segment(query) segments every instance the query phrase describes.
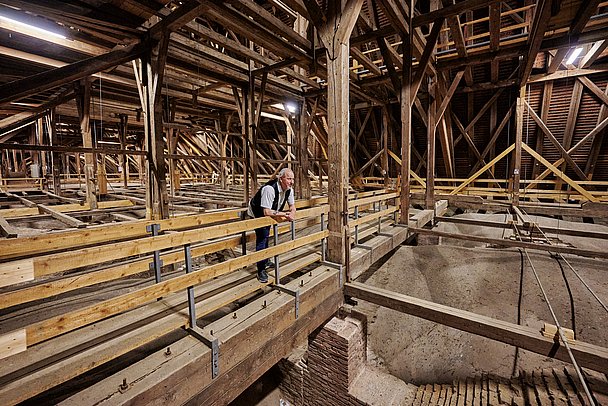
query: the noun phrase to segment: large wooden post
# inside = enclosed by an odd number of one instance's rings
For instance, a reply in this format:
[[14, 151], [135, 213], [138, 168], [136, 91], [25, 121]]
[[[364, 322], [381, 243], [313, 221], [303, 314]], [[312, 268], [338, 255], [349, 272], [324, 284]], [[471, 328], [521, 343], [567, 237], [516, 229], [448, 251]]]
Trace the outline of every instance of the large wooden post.
[[407, 224], [409, 220], [410, 196], [410, 172], [412, 144], [412, 91], [412, 54], [411, 43], [407, 43], [403, 55], [403, 74], [401, 89], [401, 183], [400, 209], [399, 224]]
[[245, 111], [245, 115], [247, 118], [247, 140], [249, 141], [250, 149], [249, 148], [250, 154], [251, 188], [251, 195], [256, 193], [259, 185], [258, 184], [257, 176], [258, 172], [257, 157], [257, 124], [255, 106], [255, 77], [250, 70], [249, 81], [249, 88], [247, 100], [247, 107]]
[[[90, 78], [87, 77], [77, 82], [77, 105], [80, 121], [80, 125], [84, 148], [93, 148], [91, 129], [90, 126]], [[91, 209], [97, 209], [97, 204], [95, 178], [95, 157], [93, 153], [85, 153], [85, 164], [84, 168], [85, 176], [86, 201]], [[58, 165], [60, 162], [54, 162], [54, 165]]]
[[[409, 218], [410, 192], [411, 141], [412, 125], [412, 107], [415, 94], [412, 97], [412, 60], [413, 30], [409, 29], [407, 39], [403, 43], [404, 48], [403, 57], [402, 83], [400, 104], [401, 126], [401, 174], [400, 197], [400, 211], [399, 224], [408, 224]], [[412, 21], [413, 15], [409, 12], [408, 19], [408, 26], [412, 28]], [[414, 0], [409, 1], [409, 10], [413, 10]]]
[[298, 187], [298, 192], [302, 198], [309, 199], [311, 196], [310, 180], [308, 175], [309, 169], [308, 146], [308, 126], [307, 107], [306, 100], [303, 100], [299, 108], [299, 114], [297, 140], [297, 160], [299, 161], [297, 177]]
[[385, 105], [382, 109], [382, 145], [383, 153], [381, 163], [382, 168], [383, 172], [384, 182], [385, 187], [389, 187], [389, 175], [388, 150], [388, 146], [389, 132], [391, 131], [389, 111], [389, 107]]
[[525, 83], [520, 89], [519, 96], [517, 100], [516, 111], [516, 131], [515, 144], [514, 157], [512, 165], [513, 170], [512, 187], [511, 194], [512, 192], [512, 204], [517, 206], [519, 203], [519, 196], [521, 173], [521, 153], [523, 129], [523, 117], [525, 97]]
[[[120, 121], [119, 126], [119, 138], [121, 149], [125, 150], [127, 145], [126, 143], [126, 139], [128, 120], [128, 114], [119, 114]], [[119, 165], [122, 169], [121, 177], [123, 180], [123, 185], [125, 189], [128, 187], [128, 180], [129, 176], [128, 165], [128, 157], [125, 152], [121, 155], [119, 155]]]
[[435, 123], [436, 100], [435, 96], [436, 82], [429, 76], [428, 96], [429, 95], [428, 119], [427, 134], [427, 176], [426, 183], [425, 206], [426, 209], [434, 209], [435, 202], [434, 195], [435, 161], [435, 139], [436, 141], [435, 132], [436, 128]]
[[148, 164], [146, 168], [146, 210], [148, 219], [163, 219], [169, 217], [166, 177], [167, 167], [164, 157], [165, 144], [163, 136], [161, 92], [169, 39], [169, 33], [164, 33], [158, 43], [142, 60], [142, 86], [143, 90], [142, 105], [145, 119], [144, 124]]
[[[363, 0], [350, 0], [341, 8], [329, 10], [327, 18], [320, 17], [321, 11], [311, 2], [305, 3], [312, 15], [327, 53], [328, 89], [328, 96], [327, 120], [329, 129], [328, 148], [328, 183], [329, 217], [328, 259], [333, 262], [346, 264], [346, 253], [348, 226], [347, 227], [348, 213], [347, 200], [349, 180], [348, 172], [349, 110], [349, 38], [363, 4]], [[333, 5], [339, 7], [339, 1]]]
[[348, 173], [348, 160], [349, 156], [348, 149], [349, 114], [348, 96], [349, 80], [348, 76], [349, 58], [349, 47], [345, 44], [341, 44], [335, 47], [331, 56], [328, 48], [328, 120], [329, 126], [328, 157], [329, 161], [328, 170], [328, 199], [330, 208], [328, 228], [330, 233], [328, 243], [328, 257], [330, 261], [345, 264], [345, 243], [347, 236], [347, 224], [344, 218], [348, 209], [344, 203], [344, 198], [348, 191], [349, 178]]

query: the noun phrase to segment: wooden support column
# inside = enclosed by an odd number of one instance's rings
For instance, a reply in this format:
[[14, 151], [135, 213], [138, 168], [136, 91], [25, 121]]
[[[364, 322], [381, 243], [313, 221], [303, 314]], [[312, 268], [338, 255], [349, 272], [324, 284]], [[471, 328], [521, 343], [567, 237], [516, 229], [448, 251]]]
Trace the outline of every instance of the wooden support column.
[[147, 153], [146, 180], [146, 217], [152, 220], [169, 218], [168, 197], [166, 179], [167, 167], [164, 157], [165, 142], [163, 138], [162, 111], [161, 95], [165, 65], [169, 40], [169, 33], [164, 33], [158, 42], [142, 59], [142, 84], [144, 97], [142, 103], [145, 121], [144, 123]]
[[[175, 191], [180, 189], [180, 180], [179, 171], [176, 166], [175, 160], [172, 158], [168, 158], [169, 164], [169, 168], [170, 188], [171, 196], [175, 196]], [[169, 155], [175, 154], [176, 149], [177, 145], [178, 131], [176, 128], [167, 128], [167, 135], [168, 151]], [[167, 107], [168, 111], [169, 122], [175, 122], [175, 105], [174, 100], [172, 103], [168, 103]]]
[[[565, 130], [564, 129], [563, 146], [564, 150], [568, 150], [571, 147], [575, 129], [575, 126], [579, 112], [580, 105], [582, 100], [583, 88], [583, 84], [577, 79], [574, 84], [572, 96], [570, 102], [569, 110]], [[555, 190], [562, 190], [562, 178], [557, 178], [555, 185]], [[566, 161], [558, 168], [564, 173], [566, 169]], [[582, 175], [586, 175], [583, 171]], [[585, 181], [585, 178], [581, 179]]]
[[304, 99], [299, 106], [299, 117], [297, 131], [297, 160], [299, 161], [297, 177], [298, 187], [298, 192], [303, 199], [310, 199], [311, 195], [310, 180], [308, 175], [309, 169], [308, 142], [309, 128], [308, 124], [307, 107], [306, 99]]
[[245, 115], [247, 118], [247, 137], [250, 155], [251, 195], [255, 194], [259, 186], [257, 177], [258, 173], [257, 154], [257, 141], [258, 133], [257, 128], [258, 122], [257, 118], [261, 112], [263, 93], [261, 92], [259, 99], [260, 102], [258, 108], [260, 111], [256, 113], [255, 92], [255, 77], [250, 68], [249, 77], [249, 87], [246, 100], [247, 100], [247, 105], [245, 109]]
[[525, 85], [520, 87], [519, 96], [517, 100], [516, 111], [516, 134], [515, 141], [514, 158], [512, 164], [513, 169], [512, 174], [513, 174], [511, 187], [512, 203], [515, 207], [519, 205], [519, 196], [521, 173], [521, 152], [522, 146], [523, 124], [523, 116], [526, 90]]
[[[248, 137], [249, 133], [249, 115], [246, 113], [249, 109], [248, 87], [242, 87], [242, 98], [239, 94], [237, 86], [232, 86], [233, 95], [239, 116], [241, 126], [242, 146], [242, 152], [244, 160], [243, 165], [243, 177], [245, 196], [245, 201], [249, 201], [251, 195], [249, 177], [249, 171], [251, 164], [250, 141]], [[234, 170], [232, 175], [235, 175]]]
[[106, 167], [106, 154], [100, 154], [100, 162], [98, 166], [97, 175], [97, 179], [99, 190], [99, 195], [102, 196], [108, 194], [108, 189], [107, 184], [108, 186]]
[[[53, 179], [53, 190], [55, 194], [61, 196], [61, 171], [59, 163], [59, 152], [52, 152], [50, 158], [50, 165], [52, 173]], [[49, 135], [50, 145], [56, 145], [58, 140], [57, 141], [57, 136], [55, 116], [55, 108], [50, 110], [48, 121], [49, 125]], [[80, 177], [79, 179], [79, 186], [80, 184]]]
[[388, 151], [388, 135], [391, 130], [390, 123], [390, 118], [389, 113], [388, 106], [384, 106], [382, 109], [382, 148], [383, 152], [382, 159], [382, 167], [384, 179], [384, 183], [385, 187], [389, 187], [389, 180]]
[[328, 119], [329, 129], [328, 152], [328, 192], [328, 199], [330, 207], [328, 227], [330, 231], [328, 253], [329, 260], [341, 264], [345, 264], [345, 243], [347, 236], [347, 225], [344, 217], [347, 209], [344, 205], [344, 197], [348, 192], [348, 156], [349, 113], [348, 94], [349, 81], [348, 76], [349, 60], [348, 45], [341, 44], [332, 50], [335, 54], [331, 55], [328, 48]]
[[436, 87], [436, 83], [433, 78], [429, 78], [428, 92], [429, 98], [428, 116], [427, 137], [427, 174], [425, 200], [425, 208], [428, 210], [433, 210], [435, 206], [434, 195], [435, 160], [435, 135], [436, 125], [435, 121], [436, 101], [435, 95]]
[[[90, 125], [90, 78], [87, 77], [77, 82], [77, 105], [80, 121], [80, 125], [83, 142], [83, 147], [88, 148], [93, 147]], [[85, 175], [86, 201], [91, 209], [97, 209], [97, 205], [94, 164], [95, 166], [95, 157], [93, 153], [85, 153], [85, 164], [84, 169]], [[54, 162], [54, 165], [58, 165], [58, 162]]]
[[330, 9], [326, 19], [315, 1], [305, 1], [306, 6], [320, 35], [321, 40], [326, 48], [327, 56], [328, 99], [327, 118], [329, 130], [328, 149], [328, 188], [330, 192], [328, 197], [330, 210], [329, 217], [328, 260], [342, 264], [346, 264], [346, 246], [348, 242], [348, 209], [345, 203], [348, 192], [349, 177], [348, 172], [349, 110], [349, 38], [363, 4], [363, 0], [349, 0], [341, 10], [339, 2], [334, 4], [339, 9]]
[[[126, 139], [128, 120], [128, 114], [119, 114], [120, 121], [119, 126], [119, 139], [122, 150], [126, 150]], [[128, 180], [129, 176], [128, 165], [128, 156], [124, 153], [121, 155], [119, 155], [119, 165], [122, 169], [122, 173], [121, 177], [123, 180], [123, 185], [125, 189], [128, 187]]]
[[[595, 168], [600, 151], [602, 143], [604, 139], [606, 131], [601, 131], [594, 137], [591, 148], [589, 153], [588, 158], [585, 169], [585, 173], [590, 181], [592, 179]], [[600, 123], [608, 117], [608, 109], [607, 104], [603, 104], [600, 108], [597, 121], [598, 127]], [[605, 89], [604, 94], [608, 95], [608, 83]], [[608, 43], [608, 40], [603, 41]]]
[[[412, 125], [412, 107], [414, 97], [412, 95], [412, 60], [413, 30], [409, 30], [407, 39], [403, 41], [404, 48], [403, 55], [403, 63], [401, 95], [400, 105], [401, 127], [401, 174], [400, 197], [400, 211], [399, 224], [408, 224], [409, 218], [410, 192], [411, 141]], [[408, 19], [408, 26], [412, 28], [412, 22], [413, 14], [409, 12]], [[415, 0], [409, 0], [409, 10], [413, 10]]]
[[230, 114], [227, 119], [225, 133], [222, 133], [221, 118], [215, 120], [215, 125], [219, 143], [221, 160], [220, 163], [220, 172], [219, 177], [220, 181], [220, 185], [222, 189], [226, 189], [227, 185], [226, 179], [227, 171], [227, 163], [226, 159], [227, 154], [226, 147], [228, 138], [228, 134], [232, 117]]
[[[553, 81], [546, 81], [543, 87], [543, 98], [541, 110], [541, 119], [544, 123], [548, 122], [549, 111], [553, 90]], [[543, 154], [544, 142], [544, 133], [540, 127], [541, 126], [537, 126], [536, 135], [536, 151], [541, 155]], [[533, 178], [536, 178], [541, 171], [541, 163], [535, 160], [532, 175]]]

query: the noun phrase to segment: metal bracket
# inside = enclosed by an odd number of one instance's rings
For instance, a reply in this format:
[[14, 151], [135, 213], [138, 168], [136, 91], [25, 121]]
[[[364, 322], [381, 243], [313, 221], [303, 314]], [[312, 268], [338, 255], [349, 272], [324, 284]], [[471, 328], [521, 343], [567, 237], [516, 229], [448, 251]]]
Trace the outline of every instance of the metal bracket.
[[343, 285], [343, 275], [342, 277], [343, 271], [343, 265], [341, 264], [336, 263], [328, 261], [321, 261], [321, 264], [338, 270], [339, 272], [339, 286], [342, 287]]
[[212, 339], [208, 338], [205, 332], [197, 326], [192, 326], [186, 329], [190, 334], [205, 344], [211, 347], [212, 355], [211, 365], [212, 379], [216, 378], [219, 373], [219, 342], [217, 337], [213, 337]]
[[299, 318], [299, 303], [300, 301], [299, 290], [292, 290], [283, 285], [279, 284], [274, 284], [276, 285], [272, 285], [273, 288], [288, 294], [295, 297], [295, 315], [296, 319]]
[[[155, 279], [156, 283], [161, 283], [161, 267], [163, 266], [163, 262], [160, 258], [160, 251], [157, 250], [153, 252], [153, 261], [149, 265], [149, 270], [154, 270], [155, 274]], [[146, 231], [154, 237], [159, 235], [160, 229], [160, 224], [151, 224], [146, 226]]]

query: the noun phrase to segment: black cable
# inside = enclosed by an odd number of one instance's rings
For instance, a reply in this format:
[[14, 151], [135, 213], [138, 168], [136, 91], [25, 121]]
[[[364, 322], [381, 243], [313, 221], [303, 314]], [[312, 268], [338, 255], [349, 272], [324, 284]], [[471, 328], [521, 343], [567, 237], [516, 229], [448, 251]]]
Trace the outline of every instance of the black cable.
[[572, 329], [574, 333], [574, 337], [576, 340], [576, 325], [575, 306], [573, 297], [570, 285], [561, 262], [557, 256], [556, 260], [561, 270], [562, 276], [568, 292], [570, 302], [571, 320]]
[[[520, 256], [520, 274], [519, 293], [517, 309], [517, 324], [521, 325], [522, 312], [523, 288], [524, 264], [524, 258], [522, 250], [518, 249]], [[516, 376], [517, 370], [517, 364], [519, 353], [519, 347], [516, 347], [514, 357], [512, 372], [511, 376]]]

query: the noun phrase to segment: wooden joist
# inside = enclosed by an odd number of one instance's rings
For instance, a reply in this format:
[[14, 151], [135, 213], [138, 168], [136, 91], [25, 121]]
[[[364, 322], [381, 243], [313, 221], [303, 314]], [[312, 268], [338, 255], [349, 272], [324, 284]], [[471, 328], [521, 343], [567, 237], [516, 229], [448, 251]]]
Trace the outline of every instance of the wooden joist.
[[[152, 256], [150, 255], [134, 261], [129, 261], [91, 272], [72, 274], [54, 280], [32, 285], [2, 293], [0, 293], [0, 310], [21, 304], [57, 295], [89, 286], [122, 278], [149, 270], [149, 266], [152, 261]], [[196, 258], [208, 254], [237, 247], [241, 244], [241, 236], [237, 236], [218, 239], [202, 245], [192, 245], [191, 250], [191, 257]], [[184, 260], [183, 248], [162, 252], [160, 258], [164, 266], [178, 263]], [[1, 273], [4, 267], [0, 264], [0, 274], [16, 283], [31, 280], [33, 274], [21, 269], [17, 275], [8, 273], [11, 268], [7, 269], [7, 274]], [[281, 225], [278, 230], [280, 234], [290, 232], [290, 225]], [[248, 242], [255, 241], [255, 236], [254, 232], [249, 232], [246, 237]]]
[[419, 228], [411, 229], [412, 232], [434, 235], [442, 237], [474, 241], [506, 247], [514, 247], [553, 252], [583, 256], [585, 257], [608, 258], [608, 252], [581, 249], [561, 246], [537, 244], [520, 241], [516, 241], [504, 239], [497, 239], [465, 234], [444, 232], [435, 230], [430, 230]]
[[[225, 222], [238, 220], [246, 209], [229, 209], [231, 210], [212, 211], [202, 214], [175, 217], [170, 219], [160, 220], [139, 220], [116, 224], [109, 224], [98, 226], [92, 226], [85, 230], [71, 230], [30, 237], [24, 237], [19, 240], [21, 244], [15, 244], [8, 241], [0, 240], [0, 260], [22, 257], [62, 250], [87, 245], [97, 245], [101, 243], [121, 241], [126, 239], [149, 236], [146, 227], [152, 224], [160, 224], [160, 231], [177, 230], [183, 230], [221, 222]], [[318, 215], [322, 211], [327, 213], [327, 206], [318, 209], [319, 205], [327, 204], [327, 197], [317, 197], [312, 199], [296, 201], [296, 206], [299, 210], [298, 217], [309, 215]], [[134, 207], [130, 201], [126, 200], [107, 202], [98, 202], [99, 208], [124, 207]], [[72, 205], [52, 206], [60, 212], [64, 207], [68, 211], [79, 209]], [[303, 211], [299, 209], [314, 206], [316, 210]], [[78, 206], [81, 210], [89, 210], [88, 205]], [[30, 210], [28, 209], [5, 209], [9, 210]], [[33, 209], [32, 214], [37, 213], [37, 209]]]
[[[219, 376], [212, 380], [211, 367], [211, 348], [192, 336], [188, 336], [171, 345], [171, 355], [167, 356], [164, 349], [153, 354], [93, 387], [67, 400], [64, 405], [78, 405], [85, 399], [94, 403], [103, 398], [112, 403], [146, 404], [152, 402], [181, 404], [190, 400], [195, 403], [209, 405], [224, 404], [234, 398], [280, 359], [287, 356], [295, 346], [329, 317], [337, 311], [343, 299], [336, 270], [321, 267], [314, 270], [311, 277], [307, 274], [287, 284], [288, 289], [300, 290], [299, 318], [295, 317], [294, 296], [272, 292], [238, 310], [236, 320], [231, 314], [204, 327], [201, 332], [207, 337], [219, 338]], [[120, 393], [115, 382], [122, 383], [123, 375], [128, 377], [129, 390]]]
[[207, 280], [214, 278], [255, 263], [263, 259], [288, 252], [294, 249], [320, 240], [327, 237], [329, 233], [325, 230], [257, 252], [203, 268], [188, 274], [182, 275], [118, 297], [39, 322], [26, 328], [27, 345], [30, 346], [72, 330], [144, 304], [164, 296], [170, 293], [184, 290], [188, 287], [197, 285]]
[[[145, 306], [66, 334], [55, 339], [40, 344], [23, 353], [15, 355], [0, 365], [0, 403], [8, 405], [13, 405], [58, 385], [156, 339], [178, 328], [188, 326], [186, 294], [181, 292], [151, 303]], [[195, 288], [197, 318], [202, 317], [232, 302], [259, 290], [260, 284], [249, 272], [242, 270], [209, 281]], [[318, 260], [318, 254], [313, 253], [283, 266], [281, 274], [286, 276]], [[253, 279], [225, 290], [225, 287], [247, 278]], [[143, 326], [133, 327], [142, 320], [146, 320]]]
[[[553, 340], [542, 335], [539, 329], [518, 325], [500, 320], [409, 296], [354, 282], [345, 284], [345, 294], [352, 297], [368, 301], [375, 304], [451, 327], [512, 345], [543, 355], [569, 362], [570, 358], [564, 346]], [[590, 344], [577, 341], [576, 345], [570, 347], [577, 361], [582, 366], [604, 373], [608, 373], [608, 349]]]
[[[25, 208], [3, 209], [0, 210], [0, 214], [6, 218], [19, 217], [38, 214], [40, 211], [35, 203], [33, 206]], [[52, 208], [53, 211], [60, 213], [66, 213], [75, 211], [90, 210], [90, 206], [85, 203], [83, 204], [67, 204], [51, 206], [46, 206]], [[126, 207], [133, 206], [133, 203], [127, 200], [117, 200], [119, 201], [98, 202], [98, 208], [105, 208]]]
[[5, 237], [8, 238], [14, 238], [18, 237], [18, 232], [15, 227], [9, 224], [3, 216], [0, 216], [0, 234]]
[[51, 206], [40, 204], [39, 203], [38, 208], [41, 212], [49, 214], [49, 215], [70, 227], [79, 228], [83, 228], [87, 226], [87, 224], [64, 213], [54, 210]]

